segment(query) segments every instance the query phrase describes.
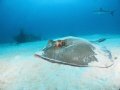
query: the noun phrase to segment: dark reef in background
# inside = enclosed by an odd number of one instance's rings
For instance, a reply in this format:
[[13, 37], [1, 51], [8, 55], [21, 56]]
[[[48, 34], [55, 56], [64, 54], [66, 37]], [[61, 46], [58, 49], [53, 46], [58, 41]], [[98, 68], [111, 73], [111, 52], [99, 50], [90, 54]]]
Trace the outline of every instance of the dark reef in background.
[[24, 29], [21, 29], [19, 35], [15, 36], [14, 39], [16, 41], [18, 42], [16, 43], [22, 43], [26, 42], [26, 36], [24, 32]]
[[19, 44], [20, 43], [31, 42], [41, 40], [41, 38], [42, 34], [41, 34], [38, 36], [32, 34], [28, 35], [30, 34], [25, 34], [24, 32], [24, 28], [22, 28], [21, 30], [20, 28], [20, 33], [16, 36], [13, 37], [15, 41]]

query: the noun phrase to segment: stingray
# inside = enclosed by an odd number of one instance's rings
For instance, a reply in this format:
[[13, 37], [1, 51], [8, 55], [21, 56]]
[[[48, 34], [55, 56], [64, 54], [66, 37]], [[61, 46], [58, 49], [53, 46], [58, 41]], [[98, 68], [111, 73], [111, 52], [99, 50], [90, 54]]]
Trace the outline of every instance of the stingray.
[[109, 66], [113, 65], [113, 61], [112, 56], [110, 52], [110, 51], [105, 48], [102, 48], [92, 43], [91, 42], [81, 38], [71, 37], [64, 37], [66, 38], [62, 38], [57, 40], [49, 40], [49, 41], [46, 47], [39, 51], [40, 52], [35, 53], [35, 56], [37, 56], [43, 59], [51, 62], [56, 63], [62, 64], [75, 66], [80, 67], [111, 67]]

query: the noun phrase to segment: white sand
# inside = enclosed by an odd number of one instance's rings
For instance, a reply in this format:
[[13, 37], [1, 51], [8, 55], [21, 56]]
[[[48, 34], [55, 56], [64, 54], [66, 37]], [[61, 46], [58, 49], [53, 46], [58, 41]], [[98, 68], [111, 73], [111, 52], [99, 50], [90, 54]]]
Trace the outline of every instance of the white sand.
[[21, 44], [18, 46], [14, 46], [16, 45], [11, 46], [8, 44], [0, 45], [0, 90], [119, 90], [120, 88], [120, 36], [118, 35], [93, 35], [89, 36], [82, 36], [82, 37], [92, 41], [93, 40], [95, 40], [106, 37], [110, 38], [101, 43], [100, 43], [96, 45], [102, 46], [106, 46], [112, 53], [113, 57], [117, 57], [117, 59], [113, 61], [115, 62], [114, 65], [108, 68], [87, 67], [75, 67], [66, 65], [62, 65], [54, 63], [49, 62], [36, 57], [34, 57], [34, 53], [38, 52], [40, 50], [44, 47], [45, 47], [48, 41], [43, 41], [33, 42]]

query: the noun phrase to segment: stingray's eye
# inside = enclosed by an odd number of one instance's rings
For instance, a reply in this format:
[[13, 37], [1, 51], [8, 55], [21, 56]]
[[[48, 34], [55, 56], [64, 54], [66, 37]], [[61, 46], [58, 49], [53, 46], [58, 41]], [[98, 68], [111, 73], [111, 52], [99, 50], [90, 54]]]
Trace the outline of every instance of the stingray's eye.
[[58, 47], [62, 47], [59, 43]]
[[62, 46], [66, 45], [65, 44], [65, 42], [62, 42]]

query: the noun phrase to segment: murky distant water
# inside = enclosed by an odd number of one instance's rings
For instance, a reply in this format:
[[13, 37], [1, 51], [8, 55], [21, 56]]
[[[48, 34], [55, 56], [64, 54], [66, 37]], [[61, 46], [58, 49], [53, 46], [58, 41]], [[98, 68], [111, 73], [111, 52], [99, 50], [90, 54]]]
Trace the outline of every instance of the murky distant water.
[[[25, 32], [25, 33], [29, 34], [31, 33], [37, 35], [42, 33], [42, 37], [48, 39], [56, 37], [66, 36], [70, 35], [75, 36], [85, 35], [94, 34], [120, 34], [120, 0], [0, 0], [0, 43], [3, 42], [8, 42], [12, 40], [13, 40], [13, 36], [18, 35], [21, 28], [24, 28]], [[111, 14], [95, 14], [93, 11], [99, 10], [102, 7], [103, 10], [110, 11], [110, 12], [114, 11], [113, 17]]]

